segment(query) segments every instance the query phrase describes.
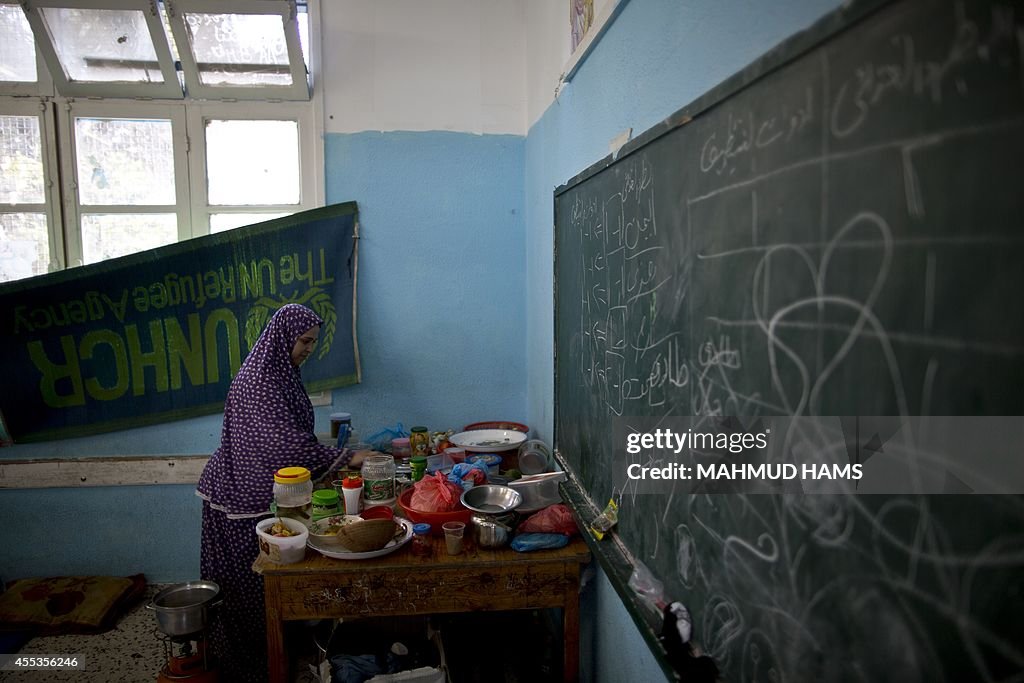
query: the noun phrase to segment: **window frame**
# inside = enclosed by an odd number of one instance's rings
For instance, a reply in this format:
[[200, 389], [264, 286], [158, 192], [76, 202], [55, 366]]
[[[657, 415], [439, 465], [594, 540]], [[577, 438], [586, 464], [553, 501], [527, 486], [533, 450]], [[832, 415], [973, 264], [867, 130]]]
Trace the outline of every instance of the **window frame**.
[[[23, 1], [22, 7], [34, 34], [37, 50], [41, 55], [58, 94], [69, 97], [96, 97], [124, 98], [145, 97], [167, 99], [184, 99], [184, 93], [179, 81], [162, 22], [162, 16], [155, 0], [32, 0], [31, 4]], [[145, 18], [163, 81], [159, 83], [110, 81], [106, 82], [71, 80], [64, 69], [48, 26], [40, 10], [46, 8], [108, 10], [133, 10], [141, 12]]]
[[49, 257], [47, 273], [66, 268], [66, 257], [62, 210], [60, 198], [61, 190], [58, 180], [59, 161], [56, 146], [56, 125], [53, 109], [44, 98], [18, 98], [0, 97], [0, 115], [21, 116], [38, 116], [41, 139], [41, 151], [44, 179], [44, 202], [38, 203], [0, 204], [0, 213], [46, 213]]
[[[215, 4], [207, 0], [165, 0], [165, 7], [181, 62], [187, 92], [191, 98], [217, 100], [233, 99], [244, 100], [276, 100], [309, 101], [311, 97], [311, 85], [301, 49], [297, 20], [298, 9], [294, 0], [220, 0]], [[248, 86], [237, 85], [225, 86], [204, 85], [202, 81], [183, 15], [196, 12], [212, 14], [276, 15], [281, 17], [283, 31], [288, 51], [289, 66], [292, 82], [289, 86], [264, 84]], [[307, 7], [312, 28], [312, 11]]]

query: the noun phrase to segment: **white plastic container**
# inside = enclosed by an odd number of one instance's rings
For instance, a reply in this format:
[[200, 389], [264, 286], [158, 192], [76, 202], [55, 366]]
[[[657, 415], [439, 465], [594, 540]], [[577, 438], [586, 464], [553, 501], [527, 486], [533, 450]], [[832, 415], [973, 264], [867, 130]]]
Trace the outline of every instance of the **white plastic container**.
[[[300, 521], [290, 518], [271, 517], [257, 522], [256, 529], [261, 555], [265, 557], [270, 561], [279, 564], [290, 564], [304, 559], [309, 530]], [[270, 526], [279, 521], [296, 534], [286, 537], [274, 536], [269, 533]]]

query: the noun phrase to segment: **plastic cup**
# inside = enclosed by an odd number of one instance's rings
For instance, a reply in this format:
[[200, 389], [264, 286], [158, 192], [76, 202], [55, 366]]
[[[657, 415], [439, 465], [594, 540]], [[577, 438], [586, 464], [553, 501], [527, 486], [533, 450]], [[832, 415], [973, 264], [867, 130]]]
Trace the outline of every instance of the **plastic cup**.
[[457, 555], [461, 553], [463, 549], [463, 540], [465, 529], [465, 523], [461, 522], [447, 522], [442, 525], [445, 538], [447, 553], [450, 555]]

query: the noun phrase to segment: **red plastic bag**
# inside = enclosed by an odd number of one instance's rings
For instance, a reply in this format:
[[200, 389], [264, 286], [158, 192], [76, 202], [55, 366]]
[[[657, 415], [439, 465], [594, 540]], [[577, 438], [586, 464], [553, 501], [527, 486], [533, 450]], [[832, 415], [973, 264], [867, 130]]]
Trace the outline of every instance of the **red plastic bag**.
[[518, 533], [559, 533], [571, 536], [580, 532], [569, 508], [563, 504], [554, 504], [535, 513], [519, 525]]
[[425, 477], [414, 485], [413, 492], [409, 503], [414, 510], [426, 512], [446, 512], [454, 510], [459, 505], [462, 492], [462, 488], [448, 481], [444, 474], [438, 472], [431, 476]]

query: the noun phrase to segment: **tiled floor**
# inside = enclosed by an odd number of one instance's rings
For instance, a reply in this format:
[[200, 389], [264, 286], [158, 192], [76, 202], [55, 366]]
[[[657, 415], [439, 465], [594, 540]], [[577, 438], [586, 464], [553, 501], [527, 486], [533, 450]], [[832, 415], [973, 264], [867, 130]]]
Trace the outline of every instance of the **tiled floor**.
[[[142, 683], [154, 681], [167, 660], [167, 653], [153, 612], [145, 608], [155, 594], [168, 586], [156, 584], [148, 586], [145, 595], [120, 621], [115, 629], [99, 635], [68, 635], [34, 638], [22, 647], [18, 654], [27, 656], [76, 654], [86, 662], [86, 670], [20, 671], [0, 671], [0, 683], [45, 683], [71, 681], [78, 683]], [[309, 664], [316, 660], [315, 647], [311, 642], [310, 653], [296, 656], [293, 662], [293, 683], [318, 683], [309, 671]]]

